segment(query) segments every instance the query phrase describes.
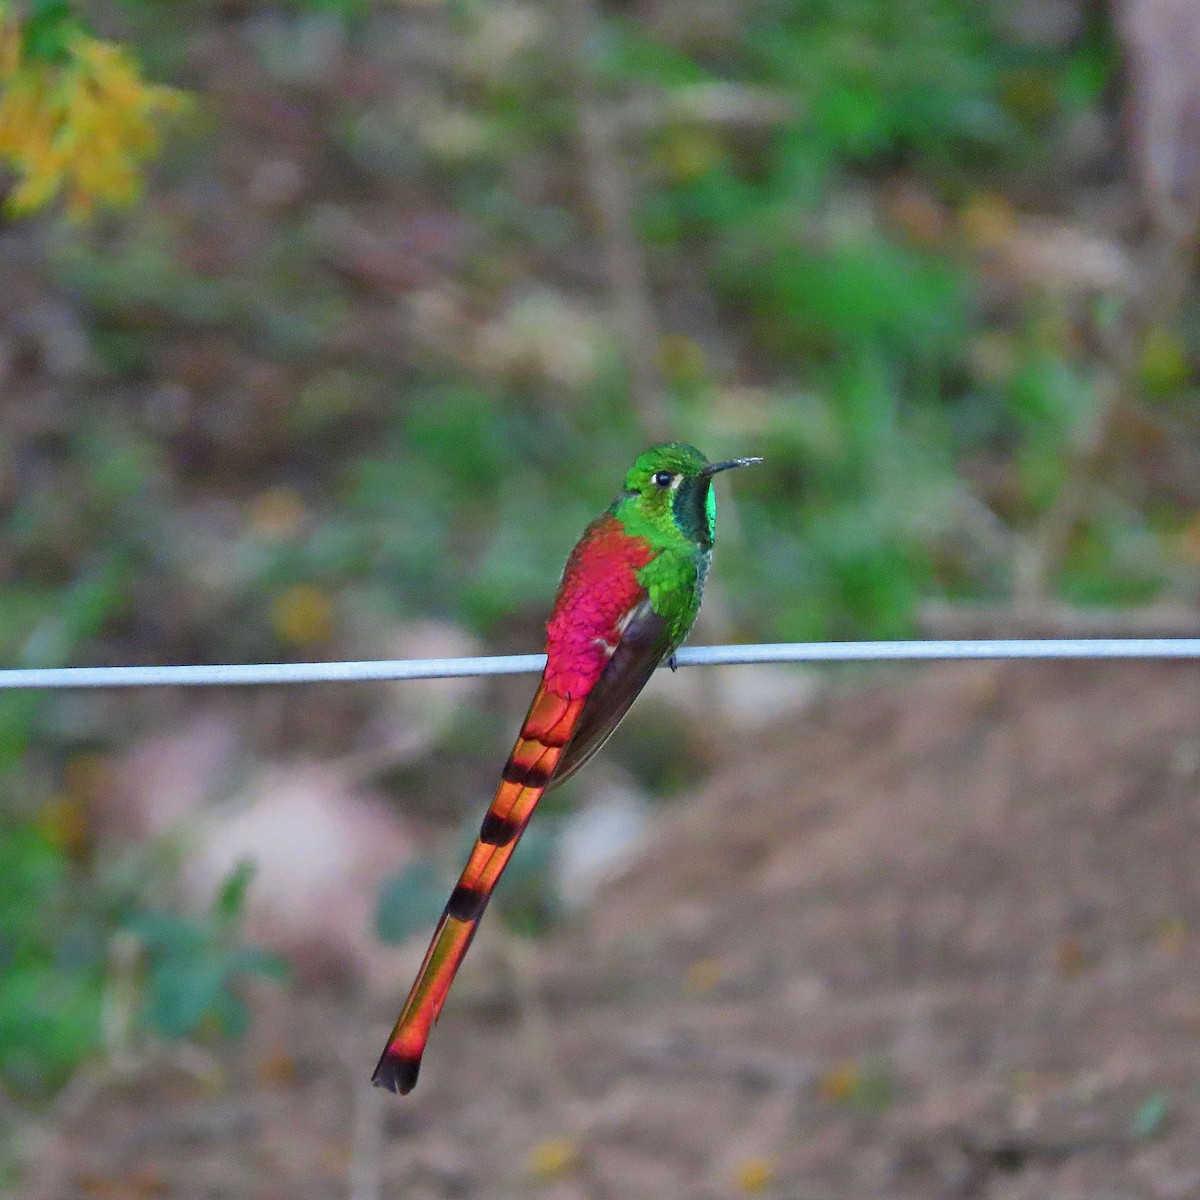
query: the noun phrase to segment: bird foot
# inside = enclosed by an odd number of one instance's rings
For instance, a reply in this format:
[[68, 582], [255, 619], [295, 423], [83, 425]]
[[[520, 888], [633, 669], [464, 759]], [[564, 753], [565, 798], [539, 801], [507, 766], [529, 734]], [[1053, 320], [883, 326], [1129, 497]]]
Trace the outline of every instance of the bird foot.
[[676, 654], [672, 651], [667, 660], [667, 664], [671, 671], [675, 672], [678, 666]]

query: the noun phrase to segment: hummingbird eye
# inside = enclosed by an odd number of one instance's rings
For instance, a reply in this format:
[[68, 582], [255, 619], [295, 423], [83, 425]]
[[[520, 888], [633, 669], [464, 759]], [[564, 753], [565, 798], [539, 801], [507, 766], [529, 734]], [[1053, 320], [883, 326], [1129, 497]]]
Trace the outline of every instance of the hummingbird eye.
[[659, 487], [664, 488], [670, 486], [673, 479], [672, 473], [665, 471], [659, 471], [652, 476], [652, 481]]

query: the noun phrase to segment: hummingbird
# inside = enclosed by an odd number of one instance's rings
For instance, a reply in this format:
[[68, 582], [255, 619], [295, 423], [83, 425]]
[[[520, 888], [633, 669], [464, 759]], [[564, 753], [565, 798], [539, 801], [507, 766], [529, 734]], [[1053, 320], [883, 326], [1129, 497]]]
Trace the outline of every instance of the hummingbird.
[[425, 1046], [493, 891], [543, 793], [576, 773], [605, 742], [663, 659], [674, 665], [674, 653], [691, 629], [698, 612], [714, 544], [716, 505], [711, 481], [718, 472], [762, 462], [757, 456], [711, 463], [693, 445], [671, 442], [653, 445], [637, 457], [612, 505], [589, 525], [569, 555], [547, 626], [547, 664], [467, 863], [440, 918], [418, 974], [371, 1078], [376, 1085], [404, 1095], [415, 1087]]

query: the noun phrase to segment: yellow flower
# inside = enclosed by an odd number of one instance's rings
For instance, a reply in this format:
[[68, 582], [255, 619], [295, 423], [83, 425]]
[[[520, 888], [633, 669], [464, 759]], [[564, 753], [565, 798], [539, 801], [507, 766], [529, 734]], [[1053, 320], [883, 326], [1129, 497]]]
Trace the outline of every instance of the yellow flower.
[[984, 193], [971, 198], [959, 213], [960, 228], [966, 242], [972, 249], [982, 252], [993, 251], [1011, 239], [1018, 231], [1018, 223], [1015, 211], [1007, 199], [995, 193]]
[[79, 799], [65, 795], [55, 795], [44, 802], [38, 810], [37, 823], [39, 828], [52, 844], [72, 857], [82, 859], [86, 854], [91, 835], [91, 825], [86, 807]]
[[158, 148], [161, 121], [186, 107], [187, 97], [174, 89], [144, 82], [132, 57], [120, 47], [76, 32], [67, 43], [63, 62], [41, 61], [24, 54], [20, 26], [7, 4], [0, 0], [0, 156], [17, 174], [17, 183], [7, 199], [11, 213], [30, 213], [64, 194], [71, 219], [88, 218], [96, 205], [128, 204], [138, 196], [142, 165]]
[[271, 624], [277, 636], [286, 643], [297, 646], [309, 646], [328, 641], [333, 629], [333, 604], [330, 596], [311, 585], [299, 584], [288, 588], [274, 598], [270, 612]]
[[543, 1140], [533, 1147], [529, 1157], [529, 1170], [532, 1175], [544, 1181], [559, 1179], [568, 1175], [579, 1165], [581, 1155], [578, 1145], [570, 1138], [560, 1137]]
[[1158, 396], [1166, 395], [1178, 390], [1186, 384], [1191, 374], [1191, 365], [1187, 346], [1182, 337], [1172, 329], [1159, 327], [1150, 330], [1145, 339], [1142, 350], [1141, 374], [1143, 386], [1148, 393]]
[[762, 1157], [752, 1157], [739, 1160], [734, 1172], [734, 1181], [738, 1190], [747, 1194], [755, 1194], [765, 1191], [774, 1183], [776, 1176], [776, 1165], [773, 1159]]
[[818, 1082], [818, 1090], [825, 1099], [837, 1103], [846, 1103], [852, 1099], [861, 1087], [862, 1081], [862, 1073], [857, 1063], [852, 1060], [842, 1060], [823, 1072]]
[[700, 178], [717, 164], [721, 157], [722, 147], [718, 139], [708, 131], [696, 129], [685, 128], [672, 131], [658, 149], [658, 157], [668, 176], [676, 183], [685, 184]]
[[273, 541], [282, 541], [294, 536], [306, 519], [307, 514], [302, 498], [294, 488], [279, 486], [268, 489], [255, 498], [250, 507], [247, 524], [258, 537]]

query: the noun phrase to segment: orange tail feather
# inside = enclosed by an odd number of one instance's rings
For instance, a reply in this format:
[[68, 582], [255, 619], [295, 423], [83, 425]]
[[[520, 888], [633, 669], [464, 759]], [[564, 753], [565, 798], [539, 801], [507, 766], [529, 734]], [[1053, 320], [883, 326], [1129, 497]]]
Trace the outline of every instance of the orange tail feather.
[[374, 1084], [405, 1094], [415, 1086], [426, 1041], [441, 1011], [454, 978], [470, 944], [491, 895], [533, 811], [553, 777], [556, 766], [578, 723], [584, 699], [570, 700], [547, 690], [544, 680], [535, 695], [467, 863], [438, 924], [420, 970], [372, 1077]]

